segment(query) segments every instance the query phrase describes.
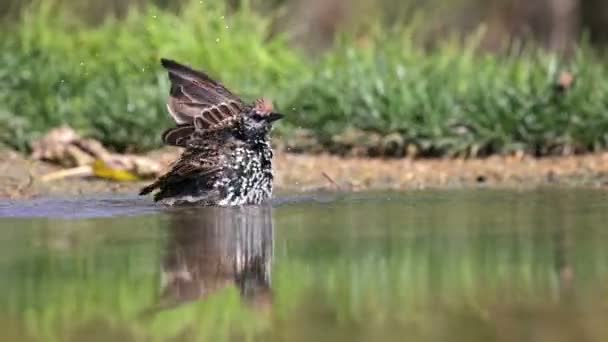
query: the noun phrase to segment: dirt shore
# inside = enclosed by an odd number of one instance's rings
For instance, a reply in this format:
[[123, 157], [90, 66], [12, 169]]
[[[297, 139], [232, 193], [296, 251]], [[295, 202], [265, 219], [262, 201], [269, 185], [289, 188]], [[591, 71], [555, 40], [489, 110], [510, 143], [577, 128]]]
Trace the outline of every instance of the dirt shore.
[[[531, 188], [543, 186], [590, 187], [608, 189], [608, 152], [588, 155], [543, 158], [539, 159], [526, 156], [498, 156], [482, 159], [436, 159], [432, 160], [347, 158], [328, 155], [309, 155], [278, 153], [276, 157], [276, 186], [279, 191], [305, 191], [332, 190], [353, 191], [390, 189], [399, 190], [430, 188], [494, 187], [509, 188]], [[141, 186], [150, 181], [124, 182], [115, 182], [89, 178], [71, 178], [47, 182], [40, 181], [40, 176], [61, 169], [55, 165], [31, 159], [13, 151], [3, 150], [0, 154], [0, 199], [14, 199], [50, 196], [90, 195], [100, 193], [135, 194]], [[176, 150], [161, 150], [148, 155], [167, 164], [176, 156]]]

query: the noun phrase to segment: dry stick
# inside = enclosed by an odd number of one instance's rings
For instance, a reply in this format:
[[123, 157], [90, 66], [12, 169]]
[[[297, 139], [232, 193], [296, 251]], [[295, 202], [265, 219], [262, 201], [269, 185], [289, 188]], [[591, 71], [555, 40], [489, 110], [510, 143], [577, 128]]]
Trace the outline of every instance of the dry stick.
[[49, 173], [41, 177], [41, 181], [44, 182], [52, 181], [66, 178], [70, 177], [83, 176], [89, 176], [93, 175], [93, 168], [89, 165], [86, 165], [73, 168], [58, 171]]
[[329, 176], [326, 172], [322, 171], [322, 175], [333, 185], [339, 190], [343, 189], [342, 188], [334, 179]]

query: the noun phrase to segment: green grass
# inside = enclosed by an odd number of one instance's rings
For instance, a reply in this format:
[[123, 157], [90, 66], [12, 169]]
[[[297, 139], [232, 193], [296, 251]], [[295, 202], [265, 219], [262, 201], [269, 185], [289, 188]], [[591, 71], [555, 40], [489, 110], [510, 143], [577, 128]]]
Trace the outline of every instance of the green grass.
[[[585, 47], [566, 63], [551, 54], [532, 49], [517, 54], [493, 55], [478, 53], [475, 36], [462, 44], [451, 37], [430, 52], [417, 45], [413, 29], [384, 30], [377, 27], [355, 37], [343, 37], [327, 52], [314, 58], [290, 47], [286, 35], [271, 35], [272, 15], [258, 13], [245, 4], [237, 12], [229, 14], [220, 2], [192, 0], [175, 13], [151, 7], [130, 13], [124, 20], [109, 19], [101, 26], [86, 25], [52, 1], [32, 6], [0, 39], [0, 141], [25, 152], [32, 141], [53, 127], [67, 124], [117, 150], [146, 150], [160, 146], [159, 135], [170, 123], [164, 107], [168, 85], [165, 75], [157, 63], [161, 56], [176, 59], [206, 70], [247, 99], [263, 95], [275, 98], [278, 108], [289, 116], [278, 128], [277, 133], [283, 144], [297, 151], [307, 151], [313, 147], [340, 153], [356, 150], [371, 155], [473, 156], [522, 151], [537, 155], [602, 150], [608, 145], [608, 83], [608, 65]], [[575, 72], [577, 79], [575, 86], [564, 94], [556, 93], [553, 86], [558, 74], [565, 70]]]
[[209, 2], [192, 1], [179, 15], [164, 13], [152, 7], [140, 13], [134, 12], [122, 21], [110, 20], [98, 27], [88, 27], [72, 18], [63, 10], [44, 5], [33, 7], [13, 29], [14, 35], [4, 35], [0, 38], [1, 58], [0, 120], [2, 140], [19, 149], [26, 149], [29, 142], [56, 125], [68, 124], [118, 150], [151, 148], [159, 145], [159, 133], [170, 124], [165, 108], [168, 85], [165, 74], [158, 64], [159, 57], [165, 56], [202, 66], [238, 90], [247, 97], [269, 86], [278, 88], [287, 84], [286, 72], [299, 73], [297, 69], [303, 67], [295, 54], [285, 49], [286, 45], [280, 37], [270, 42], [265, 41], [269, 22], [247, 9], [228, 17], [223, 6]]

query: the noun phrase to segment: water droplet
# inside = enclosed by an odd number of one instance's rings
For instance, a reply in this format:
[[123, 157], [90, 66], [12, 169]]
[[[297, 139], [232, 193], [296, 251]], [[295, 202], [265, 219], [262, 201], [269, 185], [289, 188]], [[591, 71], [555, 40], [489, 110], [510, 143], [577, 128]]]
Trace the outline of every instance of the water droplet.
[[155, 19], [158, 17], [155, 15], [151, 16]]
[[399, 80], [401, 80], [405, 77], [406, 73], [406, 69], [405, 68], [403, 65], [399, 64], [396, 68], [396, 73]]
[[145, 72], [145, 68], [142, 68], [142, 72]]
[[227, 25], [224, 27], [227, 29], [229, 29], [229, 26]]
[[219, 43], [220, 42], [220, 38], [218, 38], [220, 37], [216, 38], [216, 43]]
[[62, 79], [61, 78], [60, 83], [64, 83], [66, 82]]
[[80, 66], [84, 66], [86, 64], [84, 62], [80, 62]]

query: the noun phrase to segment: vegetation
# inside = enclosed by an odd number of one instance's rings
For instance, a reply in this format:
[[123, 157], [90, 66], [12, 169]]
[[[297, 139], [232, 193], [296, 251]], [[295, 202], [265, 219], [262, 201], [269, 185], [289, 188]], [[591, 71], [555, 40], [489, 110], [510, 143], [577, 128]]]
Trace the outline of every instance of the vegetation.
[[[359, 34], [342, 37], [321, 56], [312, 58], [306, 52], [291, 48], [287, 35], [271, 34], [272, 16], [256, 12], [244, 2], [236, 11], [227, 9], [223, 2], [191, 0], [175, 12], [149, 7], [132, 11], [121, 19], [109, 19], [99, 25], [87, 25], [53, 1], [34, 3], [10, 29], [12, 33], [0, 36], [0, 141], [20, 150], [27, 150], [32, 140], [54, 127], [67, 124], [117, 150], [145, 150], [160, 146], [159, 134], [170, 124], [164, 106], [168, 85], [165, 74], [157, 64], [162, 55], [203, 68], [249, 100], [261, 94], [276, 99], [277, 107], [289, 116], [276, 130], [281, 142], [295, 151], [328, 150], [338, 153], [357, 151], [364, 154], [401, 156], [407, 154], [430, 156], [457, 155], [482, 155], [520, 151], [540, 155], [556, 153], [596, 151], [608, 145], [608, 85], [603, 81], [608, 75], [608, 66], [585, 47], [566, 63], [548, 53], [533, 49], [505, 55], [491, 55], [478, 52], [475, 36], [464, 42], [450, 37], [430, 51], [421, 48], [413, 28], [391, 30], [374, 27]], [[556, 91], [555, 81], [564, 70], [577, 76], [574, 86], [565, 91]]]

